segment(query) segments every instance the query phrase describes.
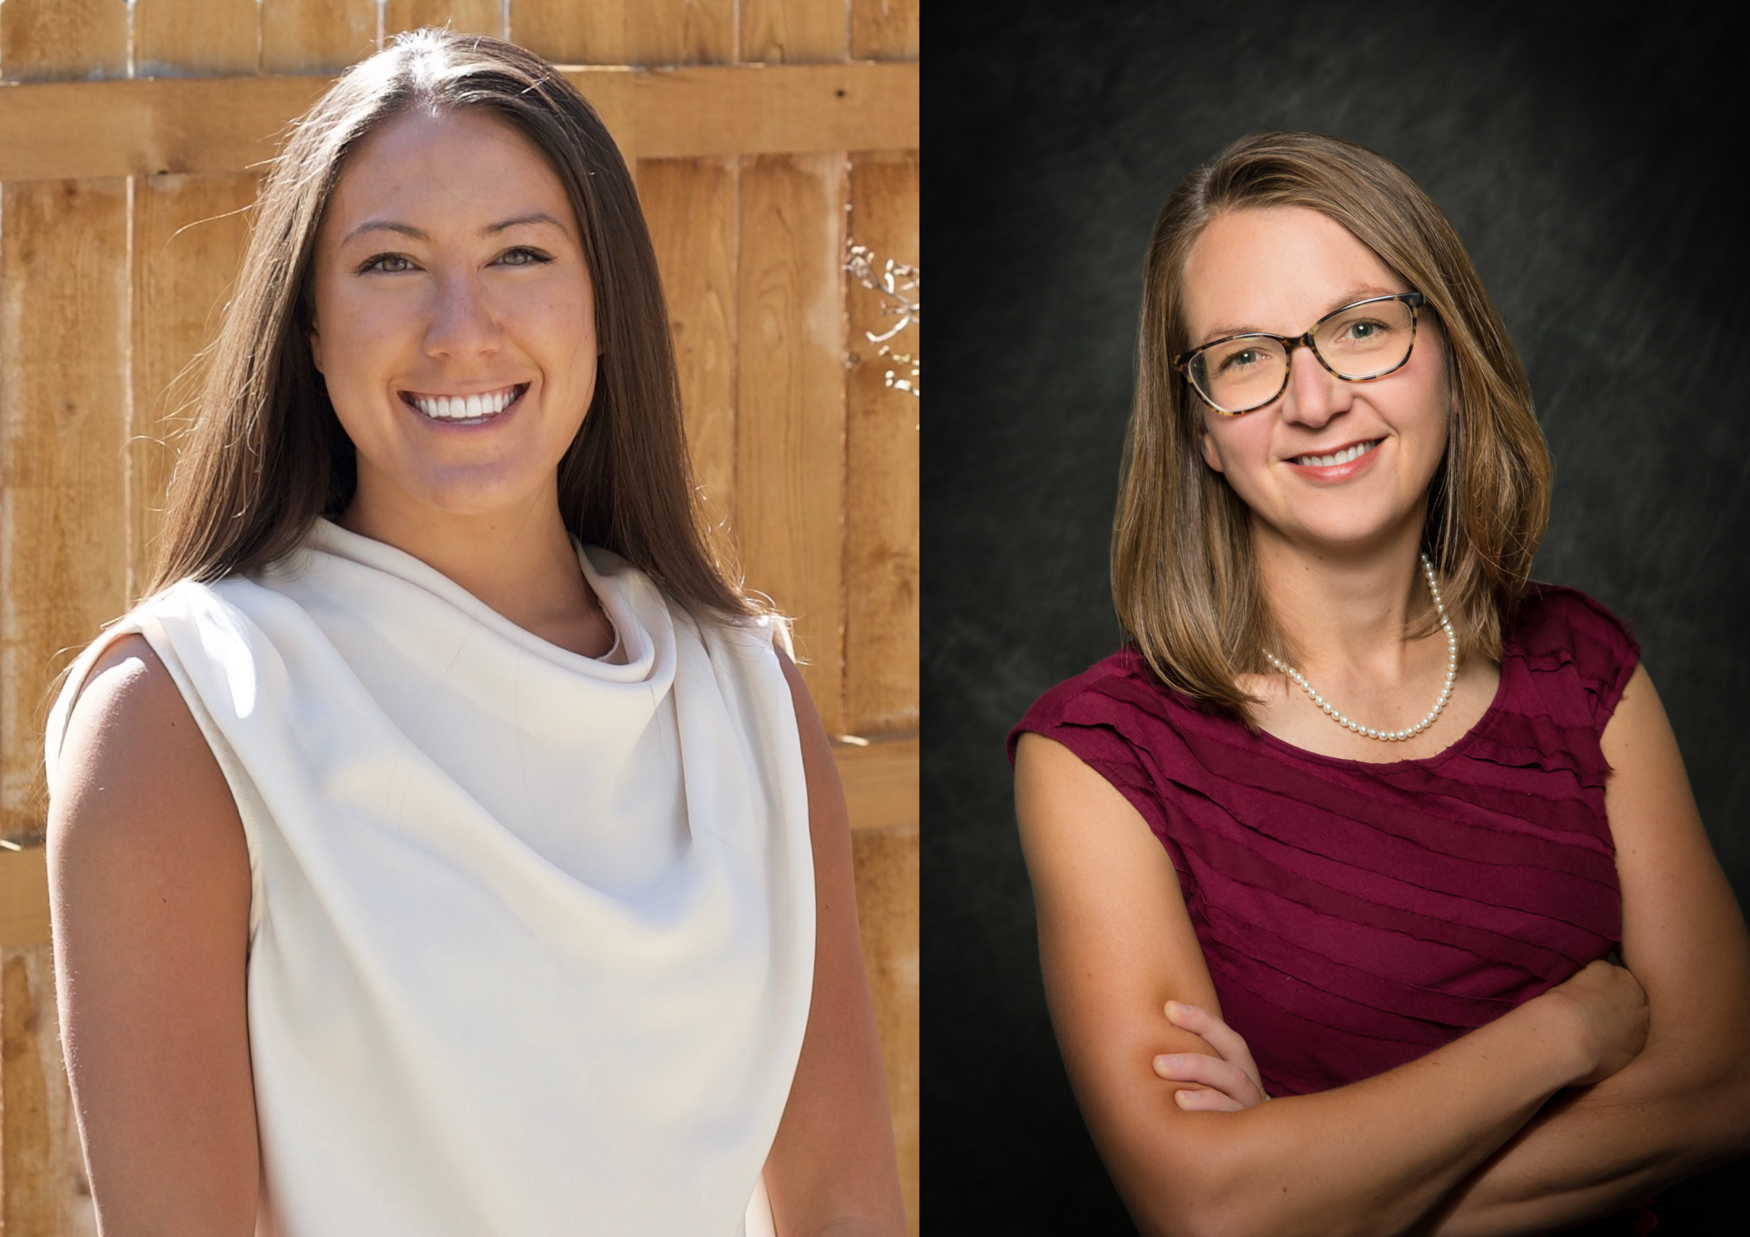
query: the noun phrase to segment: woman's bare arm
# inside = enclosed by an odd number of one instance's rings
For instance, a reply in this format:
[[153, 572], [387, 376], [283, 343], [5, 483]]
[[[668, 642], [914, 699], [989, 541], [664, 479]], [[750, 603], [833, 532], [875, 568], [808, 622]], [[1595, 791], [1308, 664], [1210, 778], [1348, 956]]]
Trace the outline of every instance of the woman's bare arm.
[[1674, 736], [1652, 684], [1643, 667], [1636, 671], [1603, 735], [1604, 754], [1612, 766], [1605, 800], [1616, 845], [1623, 913], [1623, 959], [1647, 993], [1652, 1018], [1646, 1049], [1628, 1067], [1593, 1088], [1559, 1096], [1448, 1201], [1438, 1232], [1460, 1237], [1547, 1231], [1627, 1205], [1710, 1165], [1750, 1151], [1750, 946], [1742, 915], [1702, 828]]
[[1416, 1061], [1360, 1083], [1314, 1095], [1277, 1099], [1236, 1113], [1181, 1111], [1171, 1096], [1183, 1086], [1155, 1077], [1150, 1063], [1159, 1052], [1211, 1052], [1205, 1041], [1166, 1022], [1161, 1012], [1168, 998], [1220, 1011], [1168, 857], [1134, 808], [1103, 778], [1058, 744], [1031, 733], [1022, 737], [1017, 763], [1017, 807], [1037, 907], [1042, 965], [1054, 1025], [1082, 1110], [1116, 1184], [1142, 1230], [1160, 1234], [1383, 1234], [1403, 1232], [1516, 1133], [1551, 1095], [1574, 1082], [1619, 1070], [1639, 1045], [1630, 1029], [1645, 1010], [1633, 981], [1600, 963], [1571, 983]]
[[794, 1083], [764, 1172], [778, 1237], [892, 1237], [906, 1231], [874, 1013], [861, 951], [848, 816], [830, 744], [799, 674], [788, 658], [780, 656], [796, 706], [807, 785], [816, 892], [816, 939], [812, 999]]
[[73, 1092], [100, 1230], [104, 1237], [185, 1233], [191, 1237], [245, 1237], [254, 1232], [258, 1197], [258, 1149], [245, 1006], [245, 963], [251, 884], [246, 843], [231, 791], [171, 678], [143, 638], [121, 637], [93, 668], [70, 718], [48, 816], [48, 855], [60, 1016]]

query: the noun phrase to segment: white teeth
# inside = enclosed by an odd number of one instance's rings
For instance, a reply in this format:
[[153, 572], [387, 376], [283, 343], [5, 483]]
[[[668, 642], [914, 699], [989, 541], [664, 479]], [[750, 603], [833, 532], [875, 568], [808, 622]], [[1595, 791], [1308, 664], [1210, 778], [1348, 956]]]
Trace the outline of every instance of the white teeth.
[[509, 387], [499, 391], [469, 396], [433, 396], [410, 394], [406, 397], [425, 415], [434, 419], [457, 421], [479, 420], [499, 414], [521, 393], [522, 387]]
[[1305, 455], [1294, 458], [1292, 462], [1303, 465], [1325, 467], [1329, 467], [1349, 462], [1368, 452], [1378, 445], [1378, 440], [1357, 444], [1338, 452], [1325, 455]]

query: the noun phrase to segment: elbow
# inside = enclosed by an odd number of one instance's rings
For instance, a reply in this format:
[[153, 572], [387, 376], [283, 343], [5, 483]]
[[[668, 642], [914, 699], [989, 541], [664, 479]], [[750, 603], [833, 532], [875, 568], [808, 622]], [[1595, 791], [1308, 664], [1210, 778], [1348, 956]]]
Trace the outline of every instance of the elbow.
[[1194, 1168], [1182, 1164], [1152, 1174], [1153, 1181], [1118, 1182], [1138, 1231], [1148, 1237], [1385, 1237], [1403, 1232], [1408, 1218], [1398, 1209], [1361, 1205], [1336, 1206], [1331, 1198], [1314, 1198], [1290, 1185], [1282, 1176], [1243, 1155], [1223, 1155], [1217, 1150]]
[[1142, 1173], [1112, 1174], [1139, 1231], [1146, 1237], [1287, 1237], [1305, 1230], [1326, 1237], [1337, 1231], [1326, 1227], [1307, 1230], [1305, 1214], [1299, 1214], [1287, 1190], [1277, 1190], [1264, 1183], [1270, 1174], [1247, 1170], [1247, 1166], [1231, 1162], [1242, 1157], [1225, 1154], [1217, 1139], [1202, 1146], [1203, 1157], [1196, 1164], [1179, 1163]]

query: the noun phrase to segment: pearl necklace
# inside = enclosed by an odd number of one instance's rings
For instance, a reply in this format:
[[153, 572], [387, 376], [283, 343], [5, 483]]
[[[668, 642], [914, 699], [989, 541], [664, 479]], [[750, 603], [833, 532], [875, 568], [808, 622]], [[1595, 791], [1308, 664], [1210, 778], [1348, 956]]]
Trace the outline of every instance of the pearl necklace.
[[1313, 703], [1338, 724], [1362, 736], [1385, 741], [1404, 741], [1420, 733], [1431, 725], [1442, 711], [1450, 696], [1456, 676], [1458, 650], [1456, 636], [1444, 610], [1432, 565], [1424, 553], [1420, 558], [1441, 625], [1449, 642], [1449, 660], [1447, 673], [1441, 693], [1430, 712], [1411, 728], [1394, 731], [1380, 730], [1362, 725], [1348, 718], [1324, 698], [1303, 675], [1266, 650], [1264, 654], [1267, 661], [1306, 691]]

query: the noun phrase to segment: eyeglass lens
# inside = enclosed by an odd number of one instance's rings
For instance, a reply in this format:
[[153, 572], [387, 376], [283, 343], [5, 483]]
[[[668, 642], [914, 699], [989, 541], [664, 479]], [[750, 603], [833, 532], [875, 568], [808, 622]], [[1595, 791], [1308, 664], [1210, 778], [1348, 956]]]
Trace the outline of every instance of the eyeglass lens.
[[[1321, 321], [1313, 331], [1314, 345], [1322, 362], [1342, 379], [1359, 380], [1380, 376], [1405, 363], [1414, 339], [1414, 314], [1410, 306], [1399, 300], [1379, 300], [1348, 307]], [[1218, 408], [1227, 411], [1247, 411], [1270, 402], [1283, 390], [1289, 366], [1289, 352], [1278, 339], [1260, 336], [1244, 336], [1212, 345], [1196, 355], [1188, 370], [1202, 397]]]

